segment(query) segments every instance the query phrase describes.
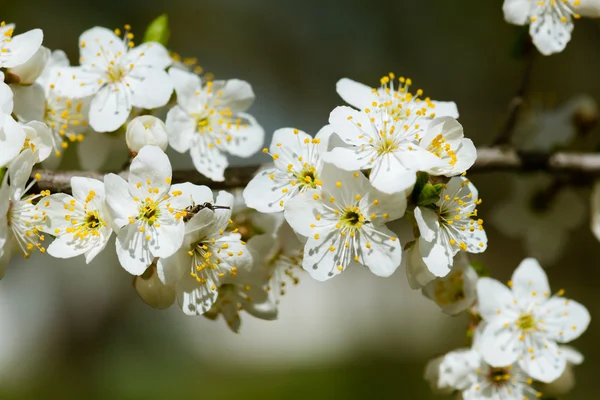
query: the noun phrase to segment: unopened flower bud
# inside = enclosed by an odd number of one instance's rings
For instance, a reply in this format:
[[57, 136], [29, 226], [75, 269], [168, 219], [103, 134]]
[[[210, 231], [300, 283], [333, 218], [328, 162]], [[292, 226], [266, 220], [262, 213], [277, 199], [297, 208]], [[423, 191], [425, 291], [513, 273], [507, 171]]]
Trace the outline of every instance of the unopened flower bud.
[[149, 145], [154, 145], [159, 147], [164, 151], [167, 149], [168, 143], [167, 131], [165, 123], [154, 116], [146, 115], [134, 118], [127, 126], [126, 135], [126, 141], [128, 147], [132, 153], [138, 153], [142, 147]]
[[13, 68], [7, 69], [7, 78], [10, 83], [14, 83], [22, 85], [32, 85], [42, 73], [50, 57], [51, 51], [42, 45], [33, 56], [25, 63]]
[[147, 304], [156, 309], [168, 309], [175, 301], [176, 294], [174, 286], [164, 285], [160, 280], [157, 273], [155, 264], [153, 263], [142, 276], [137, 276], [134, 278], [133, 285], [140, 298]]

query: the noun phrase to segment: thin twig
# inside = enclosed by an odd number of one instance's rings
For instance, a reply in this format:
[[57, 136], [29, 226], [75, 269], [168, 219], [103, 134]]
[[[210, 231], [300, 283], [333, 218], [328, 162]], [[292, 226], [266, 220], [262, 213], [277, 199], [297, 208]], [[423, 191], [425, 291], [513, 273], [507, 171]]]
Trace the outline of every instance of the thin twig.
[[[592, 153], [556, 153], [552, 155], [532, 152], [519, 152], [513, 149], [502, 147], [479, 148], [477, 162], [469, 170], [469, 175], [476, 174], [498, 172], [527, 172], [542, 171], [555, 175], [561, 175], [571, 184], [587, 184], [592, 180], [600, 177], [600, 154]], [[194, 170], [174, 171], [172, 183], [190, 182], [197, 185], [205, 185], [215, 189], [231, 189], [245, 187], [252, 178], [260, 166], [250, 166], [230, 167], [225, 174], [225, 180], [221, 182], [214, 182]], [[104, 174], [95, 172], [35, 170], [33, 175], [40, 173], [40, 179], [37, 184], [38, 190], [49, 190], [53, 192], [70, 192], [70, 179], [75, 176], [81, 176], [103, 180]], [[127, 172], [119, 173], [123, 178], [127, 178]]]
[[515, 95], [509, 104], [507, 119], [500, 133], [492, 145], [504, 145], [509, 144], [516, 124], [518, 120], [519, 112], [524, 102], [524, 99], [528, 91], [533, 69], [533, 67], [536, 57], [536, 52], [532, 43], [527, 42], [526, 56], [526, 60], [520, 85]]

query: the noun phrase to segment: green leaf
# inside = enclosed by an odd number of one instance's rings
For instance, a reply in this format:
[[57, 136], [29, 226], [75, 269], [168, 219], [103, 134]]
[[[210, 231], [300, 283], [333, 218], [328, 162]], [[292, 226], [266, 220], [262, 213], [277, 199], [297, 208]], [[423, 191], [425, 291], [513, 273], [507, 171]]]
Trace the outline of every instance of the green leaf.
[[423, 187], [420, 193], [416, 202], [418, 206], [426, 206], [434, 204], [438, 202], [440, 198], [439, 193], [441, 192], [443, 185], [439, 184], [433, 185], [427, 182]]
[[1, 186], [3, 179], [7, 169], [4, 167], [2, 168], [0, 168], [0, 186]]
[[488, 277], [491, 276], [491, 272], [489, 268], [484, 265], [483, 263], [475, 261], [470, 261], [469, 264], [475, 271], [480, 278], [484, 277]]
[[156, 42], [160, 43], [165, 46], [166, 46], [170, 37], [170, 29], [168, 23], [168, 18], [167, 14], [162, 14], [151, 22], [147, 28], [143, 38], [143, 42]]
[[411, 197], [413, 203], [417, 204], [419, 197], [420, 194], [424, 187], [428, 182], [429, 181], [429, 177], [428, 173], [424, 172], [418, 172], [417, 174], [416, 183], [415, 183]]

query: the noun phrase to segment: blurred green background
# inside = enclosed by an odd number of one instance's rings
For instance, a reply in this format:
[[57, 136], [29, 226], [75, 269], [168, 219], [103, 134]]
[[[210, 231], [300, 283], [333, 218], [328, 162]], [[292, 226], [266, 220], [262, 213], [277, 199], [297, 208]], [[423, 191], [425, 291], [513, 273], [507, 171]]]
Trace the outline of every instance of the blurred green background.
[[[447, 317], [419, 293], [409, 289], [402, 269], [385, 281], [363, 271], [351, 271], [323, 285], [306, 277], [282, 299], [279, 321], [269, 323], [244, 318], [241, 335], [230, 334], [223, 322], [185, 317], [176, 306], [167, 311], [154, 311], [142, 303], [131, 286], [131, 277], [119, 267], [111, 248], [87, 267], [81, 259], [62, 261], [36, 256], [26, 263], [15, 259], [0, 286], [0, 399], [158, 399], [167, 398], [238, 399], [295, 399], [434, 398], [422, 376], [427, 359], [466, 344], [466, 319]], [[314, 133], [327, 122], [330, 110], [343, 103], [334, 90], [336, 81], [345, 76], [374, 86], [389, 71], [408, 76], [433, 99], [456, 101], [466, 133], [478, 146], [489, 145], [501, 129], [509, 102], [519, 86], [524, 63], [509, 54], [519, 29], [504, 22], [500, 1], [462, 0], [319, 0], [224, 0], [118, 1], [34, 0], [3, 2], [1, 19], [16, 23], [18, 32], [37, 27], [44, 29], [44, 44], [51, 49], [63, 49], [76, 61], [78, 34], [95, 25], [117, 28], [129, 23], [139, 38], [150, 20], [164, 12], [169, 14], [171, 29], [170, 51], [199, 59], [200, 65], [220, 78], [238, 78], [250, 81], [258, 98], [251, 110], [269, 134], [279, 127], [292, 126]], [[562, 54], [536, 58], [530, 90], [538, 97], [559, 104], [581, 93], [600, 99], [600, 23], [585, 19], [577, 22], [572, 41]], [[588, 307], [594, 320], [600, 316], [600, 298], [598, 294], [600, 245], [589, 230], [589, 188], [576, 188], [577, 201], [558, 211], [568, 219], [574, 208], [586, 216], [564, 239], [564, 252], [545, 263], [554, 290], [561, 288]], [[475, 259], [488, 265], [496, 278], [506, 281], [521, 259], [528, 255], [521, 239], [505, 236], [488, 222], [489, 250]], [[577, 370], [577, 387], [565, 399], [599, 399], [596, 371], [600, 366], [599, 326], [593, 321], [587, 333], [574, 344], [587, 358]], [[471, 175], [484, 200], [479, 213], [483, 218], [511, 198], [511, 174]], [[572, 149], [593, 151], [600, 142], [600, 132], [597, 128], [577, 140]], [[176, 168], [191, 167], [188, 155], [171, 157]], [[257, 157], [237, 162], [255, 163], [265, 158]]]

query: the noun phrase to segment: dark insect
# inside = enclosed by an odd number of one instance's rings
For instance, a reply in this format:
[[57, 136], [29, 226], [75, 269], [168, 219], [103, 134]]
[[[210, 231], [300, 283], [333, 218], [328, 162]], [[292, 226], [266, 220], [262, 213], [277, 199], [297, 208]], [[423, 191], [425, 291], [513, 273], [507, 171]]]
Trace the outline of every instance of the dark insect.
[[196, 204], [192, 201], [191, 205], [185, 208], [185, 215], [183, 218], [184, 223], [187, 222], [195, 215], [203, 209], [208, 209], [214, 212], [215, 210], [220, 209], [230, 209], [230, 206], [224, 206], [214, 205], [208, 202], [201, 204]]

